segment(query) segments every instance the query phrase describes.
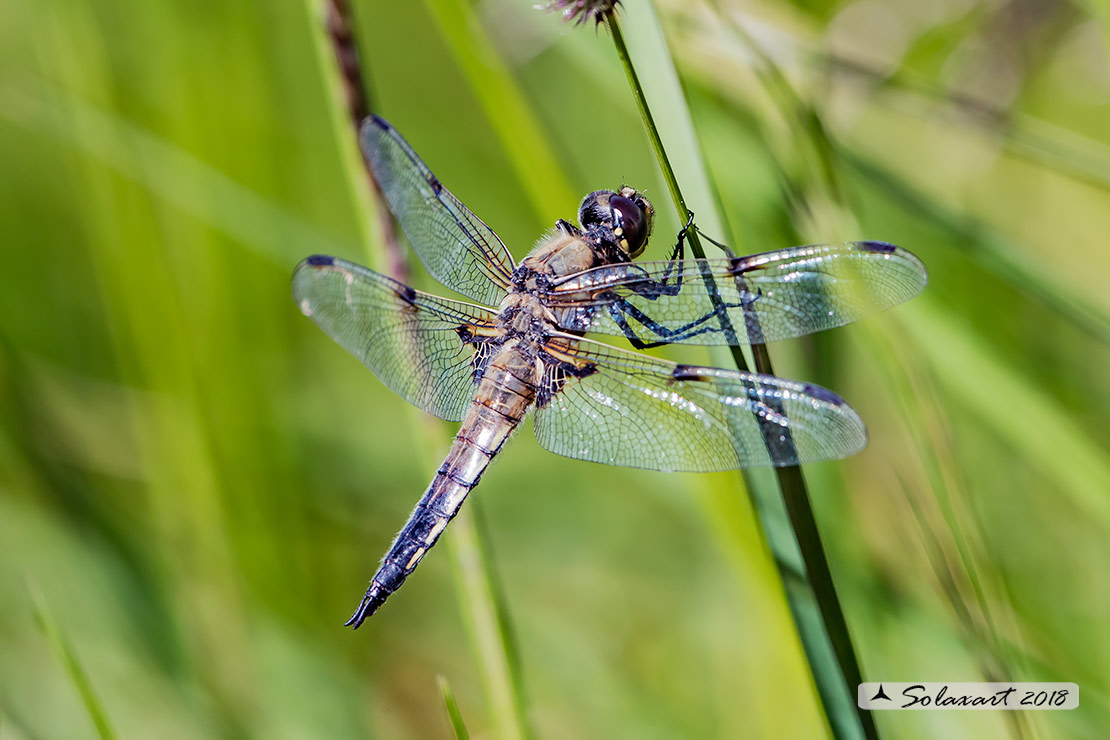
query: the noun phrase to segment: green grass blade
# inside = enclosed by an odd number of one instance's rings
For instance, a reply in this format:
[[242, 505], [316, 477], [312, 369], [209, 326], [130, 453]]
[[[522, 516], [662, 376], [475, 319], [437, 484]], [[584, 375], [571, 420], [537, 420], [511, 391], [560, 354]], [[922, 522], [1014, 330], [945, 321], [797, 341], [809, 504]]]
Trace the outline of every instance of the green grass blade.
[[36, 584], [29, 580], [27, 586], [35, 619], [40, 629], [57, 658], [66, 671], [72, 685], [77, 692], [101, 740], [116, 740], [119, 736], [113, 728], [103, 705], [93, 689], [91, 680], [55, 620], [44, 595]]
[[[821, 541], [800, 468], [776, 469], [775, 474], [782, 499], [748, 485], [761, 505], [757, 506], [777, 564], [795, 564], [781, 575], [798, 632], [809, 661], [815, 684], [836, 738], [879, 737], [869, 713], [859, 711], [855, 706], [855, 686], [861, 680], [858, 664]], [[682, 160], [693, 163], [694, 175], [708, 207], [718, 202], [704, 166], [685, 99], [668, 54], [654, 54], [656, 70], [643, 77], [659, 87], [656, 98], [667, 98], [667, 105], [660, 107], [681, 121], [675, 128], [683, 133], [687, 155]], [[638, 75], [627, 49], [619, 23], [614, 19], [610, 23], [616, 46], [680, 217], [688, 210], [679, 187]], [[646, 3], [628, 14], [646, 27], [661, 48], [667, 47]], [[766, 348], [756, 344], [752, 349], [757, 371], [770, 374], [774, 372]], [[786, 517], [793, 531], [773, 537], [771, 531]], [[738, 348], [732, 348], [733, 359], [738, 369], [747, 369]], [[704, 256], [695, 236], [691, 241], [691, 250], [697, 258]], [[804, 563], [804, 579], [798, 580], [798, 563]], [[698, 216], [715, 209], [699, 207]], [[723, 223], [718, 213], [710, 220]]]
[[437, 683], [450, 726], [454, 734], [455, 740], [469, 740], [469, 735], [460, 710], [447, 678], [442, 675], [437, 675]]
[[0, 119], [26, 130], [46, 134], [105, 165], [171, 206], [181, 209], [265, 257], [281, 264], [295, 264], [307, 244], [321, 251], [339, 251], [342, 246], [286, 210], [181, 148], [111, 111], [101, 109], [60, 89], [44, 79], [28, 78], [0, 86]]
[[1087, 298], [1082, 291], [1073, 289], [1061, 278], [1055, 277], [1051, 262], [1021, 257], [1024, 248], [1005, 239], [974, 218], [954, 212], [913, 187], [903, 178], [863, 156], [846, 149], [842, 151], [843, 159], [864, 177], [878, 187], [905, 210], [920, 217], [951, 235], [951, 240], [942, 243], [959, 249], [1005, 282], [1030, 295], [1093, 337], [1110, 344], [1110, 313]]
[[[621, 61], [653, 150], [658, 160], [680, 220], [684, 223], [691, 212], [679, 186], [678, 180], [667, 153], [646, 97], [637, 71], [632, 62], [619, 22], [614, 16], [609, 24], [618, 56]], [[692, 229], [687, 233], [687, 243], [694, 257], [702, 259], [706, 256], [697, 231]], [[739, 346], [733, 345], [728, 348], [733, 363], [740, 371], [747, 371], [748, 365]], [[712, 192], [702, 166], [700, 181], [705, 185], [708, 192]], [[681, 89], [668, 91], [681, 98]], [[726, 326], [728, 333], [735, 333], [734, 327]], [[721, 321], [723, 326], [730, 322], [722, 316]], [[686, 123], [690, 123], [688, 116], [680, 116]], [[696, 152], [695, 159], [701, 161], [700, 152]], [[721, 222], [709, 216], [706, 220]], [[704, 280], [711, 281], [711, 277], [706, 275]], [[687, 129], [692, 137], [692, 126]]]
[[[1014, 608], [1003, 583], [989, 563], [989, 551], [982, 540], [982, 526], [975, 515], [962, 467], [954, 457], [953, 442], [949, 437], [941, 399], [943, 394], [926, 367], [902, 367], [894, 359], [903, 354], [902, 337], [874, 330], [866, 335], [886, 375], [884, 386], [893, 404], [899, 408], [906, 434], [912, 441], [925, 476], [917, 478], [902, 471], [898, 475], [910, 515], [938, 588], [959, 625], [963, 640], [977, 661], [982, 677], [989, 681], [1014, 680], [1029, 674], [1025, 652], [1019, 648], [1021, 637], [1014, 628]], [[1015, 738], [1034, 737], [1028, 712], [1009, 717]]]
[[998, 141], [1008, 153], [1045, 169], [1102, 190], [1110, 191], [1110, 148], [1096, 140], [1045, 120], [999, 107], [976, 97], [947, 89], [904, 69], [893, 71], [876, 69], [860, 61], [839, 56], [808, 46], [799, 39], [797, 43], [817, 71], [833, 70], [838, 74], [863, 80], [881, 92], [880, 102], [890, 108], [923, 119], [934, 117], [942, 110], [957, 124], [976, 129]]
[[[829, 718], [836, 735], [854, 736], [862, 726], [863, 734], [870, 738], [879, 736], [871, 714], [856, 709], [853, 688], [863, 680], [850, 634], [834, 584], [805, 485], [797, 468], [776, 470], [786, 510], [805, 564], [810, 590], [800, 588], [797, 580], [786, 580], [788, 591], [799, 613], [806, 612], [811, 634], [802, 634], [826, 708], [832, 707]], [[803, 235], [803, 241], [823, 241], [826, 231], [842, 235], [854, 230], [839, 172], [837, 152], [817, 111], [797, 94], [785, 74], [755, 40], [726, 13], [717, 10], [753, 57], [756, 76], [787, 125], [795, 155], [800, 159], [801, 175], [793, 177], [782, 167], [780, 175], [793, 194], [792, 202], [801, 210], [796, 215], [808, 223], [815, 233]], [[757, 368], [762, 372], [771, 372], [765, 348], [756, 347]], [[838, 670], [848, 696], [839, 688], [836, 676], [818, 674]], [[820, 624], [813, 616], [814, 609], [819, 614]]]
[[480, 503], [472, 499], [452, 523], [452, 535], [447, 539], [460, 589], [461, 606], [467, 630], [480, 660], [481, 677], [490, 706], [491, 716], [495, 736], [507, 740], [523, 740], [533, 736], [527, 719], [522, 678], [518, 655], [499, 582], [492, 570], [492, 560], [481, 520]]
[[580, 195], [571, 186], [563, 168], [551, 147], [542, 126], [523, 95], [471, 5], [463, 0], [426, 0], [426, 4], [442, 35], [485, 113], [520, 182], [525, 183], [543, 183], [543, 187], [529, 187], [526, 191], [538, 215], [546, 217], [553, 203], [557, 204], [578, 202]]
[[[344, 79], [336, 61], [343, 52], [332, 47], [336, 40], [318, 20], [327, 16], [322, 3], [317, 0], [305, 0], [301, 5], [306, 26], [312, 29], [311, 33], [313, 60], [319, 71], [318, 76], [331, 104], [326, 107], [333, 143], [342, 150], [340, 160], [346, 180], [360, 236], [366, 245], [382, 234], [377, 217], [380, 211], [367, 206], [371, 201], [371, 189], [358, 142], [358, 121], [353, 121], [345, 107]], [[387, 256], [374, 254], [374, 250], [368, 250], [375, 259], [371, 266], [382, 270]]]
[[902, 324], [912, 343], [929, 349], [923, 354], [940, 383], [956, 402], [994, 429], [999, 438], [1007, 441], [1027, 463], [1039, 469], [1049, 478], [1057, 481], [1076, 507], [1106, 527], [1110, 527], [1110, 461], [1102, 448], [1034, 383], [1009, 367], [967, 329], [961, 320], [936, 301], [922, 295], [912, 311], [907, 311]]

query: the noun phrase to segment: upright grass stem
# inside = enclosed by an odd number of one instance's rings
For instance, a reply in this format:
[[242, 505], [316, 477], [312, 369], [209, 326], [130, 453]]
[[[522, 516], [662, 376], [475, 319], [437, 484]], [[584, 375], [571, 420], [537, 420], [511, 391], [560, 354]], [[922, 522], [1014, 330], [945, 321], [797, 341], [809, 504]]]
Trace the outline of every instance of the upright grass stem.
[[55, 620], [44, 595], [34, 582], [28, 581], [27, 586], [36, 621], [48, 643], [65, 669], [71, 682], [81, 699], [83, 705], [101, 740], [117, 740], [118, 736], [109, 719], [106, 710], [93, 688], [91, 680]]
[[[496, 737], [511, 740], [521, 740], [531, 737], [527, 716], [522, 671], [507, 607], [495, 573], [485, 533], [476, 515], [477, 501], [472, 501], [454, 520], [446, 549], [453, 561], [462, 612], [474, 647]], [[352, 17], [346, 0], [327, 0], [327, 24], [328, 38], [337, 63], [349, 119], [353, 125], [356, 143], [361, 122], [370, 112], [370, 103]], [[399, 281], [407, 278], [407, 262], [397, 236], [396, 226], [385, 205], [385, 200], [372, 172], [365, 168], [371, 187], [383, 253], [371, 261]], [[417, 446], [430, 469], [443, 435], [443, 425], [414, 410]], [[442, 679], [440, 687], [456, 737], [466, 737], [466, 731], [453, 696]], [[344, 127], [337, 119], [336, 128], [341, 133]]]
[[[637, 73], [632, 62], [617, 18], [614, 14], [609, 20], [609, 24], [618, 56], [621, 61], [651, 145], [658, 161], [673, 202], [683, 223], [689, 218], [690, 212], [675, 175], [645, 96]], [[687, 242], [693, 255], [700, 260], [706, 257], [696, 229], [689, 229], [687, 236]], [[737, 368], [747, 372], [748, 366], [738, 345], [732, 344], [729, 348]]]
[[[862, 679], [842, 608], [837, 596], [800, 467], [775, 468], [781, 500], [791, 524], [794, 541], [784, 543], [768, 538], [774, 548], [796, 549], [805, 565], [803, 580], [799, 583], [797, 572], [788, 564], [798, 561], [793, 552], [774, 552], [796, 626], [808, 659], [818, 693], [835, 738], [878, 738], [877, 729], [869, 713], [855, 709], [855, 687]], [[608, 21], [615, 45], [651, 144], [680, 217], [684, 222], [689, 212], [630, 55], [618, 20], [614, 13]], [[756, 371], [767, 374], [774, 373], [765, 345], [753, 344], [752, 348]], [[697, 259], [705, 256], [696, 231], [690, 231], [689, 248]], [[731, 346], [730, 351], [738, 369], [744, 371], [748, 369], [738, 346]], [[765, 533], [771, 529], [770, 519], [775, 513], [757, 505]]]
[[446, 714], [456, 740], [469, 740], [469, 734], [456, 700], [447, 678], [440, 674], [437, 678], [437, 682], [444, 705]]

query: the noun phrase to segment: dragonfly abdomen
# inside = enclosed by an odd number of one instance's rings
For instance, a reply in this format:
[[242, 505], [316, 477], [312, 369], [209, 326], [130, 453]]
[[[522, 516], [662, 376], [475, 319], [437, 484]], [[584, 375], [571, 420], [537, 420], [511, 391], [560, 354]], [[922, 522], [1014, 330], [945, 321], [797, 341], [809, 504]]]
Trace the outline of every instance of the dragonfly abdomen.
[[517, 374], [521, 364], [502, 354], [491, 361], [470, 408], [445, 460], [384, 558], [357, 610], [346, 624], [355, 628], [375, 612], [415, 569], [425, 554], [433, 547], [451, 519], [456, 515], [469, 492], [478, 484], [481, 475], [526, 413], [536, 394], [530, 379]]

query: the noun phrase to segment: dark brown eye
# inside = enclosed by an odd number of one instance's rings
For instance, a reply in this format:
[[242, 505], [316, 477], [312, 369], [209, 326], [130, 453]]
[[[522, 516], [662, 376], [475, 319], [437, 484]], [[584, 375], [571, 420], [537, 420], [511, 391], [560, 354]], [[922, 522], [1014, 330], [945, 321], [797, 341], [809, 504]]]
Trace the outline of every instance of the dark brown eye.
[[613, 215], [613, 232], [618, 238], [620, 244], [631, 257], [636, 257], [643, 251], [649, 231], [644, 211], [640, 206], [630, 199], [616, 194], [610, 200], [610, 205]]

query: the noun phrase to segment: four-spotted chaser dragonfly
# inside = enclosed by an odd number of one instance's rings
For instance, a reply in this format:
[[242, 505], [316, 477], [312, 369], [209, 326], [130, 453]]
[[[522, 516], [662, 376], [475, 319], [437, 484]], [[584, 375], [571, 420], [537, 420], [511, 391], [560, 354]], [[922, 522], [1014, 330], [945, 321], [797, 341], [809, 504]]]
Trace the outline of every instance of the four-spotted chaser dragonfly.
[[541, 447], [580, 460], [666, 471], [716, 471], [754, 466], [785, 466], [852, 455], [866, 446], [866, 430], [858, 415], [838, 396], [824, 387], [734, 370], [678, 364], [582, 337], [586, 331], [625, 337], [637, 348], [673, 343], [715, 345], [774, 341], [839, 326], [905, 301], [922, 290], [927, 278], [923, 264], [909, 252], [881, 241], [799, 247], [739, 258], [681, 260], [682, 235], [670, 260], [633, 262], [647, 247], [654, 210], [644, 195], [629, 187], [592, 192], [582, 201], [576, 226], [562, 219], [518, 265], [494, 232], [449, 192], [387, 121], [372, 116], [360, 128], [361, 147], [399, 223], [432, 277], [480, 304], [445, 299], [416, 290], [364, 267], [330, 256], [310, 256], [295, 269], [292, 294], [302, 311], [403, 398], [441, 419], [463, 422], [446, 458], [382, 562], [349, 625], [357, 627], [397, 590], [440, 536], [495, 455], [528, 412], [534, 411], [534, 433]]

